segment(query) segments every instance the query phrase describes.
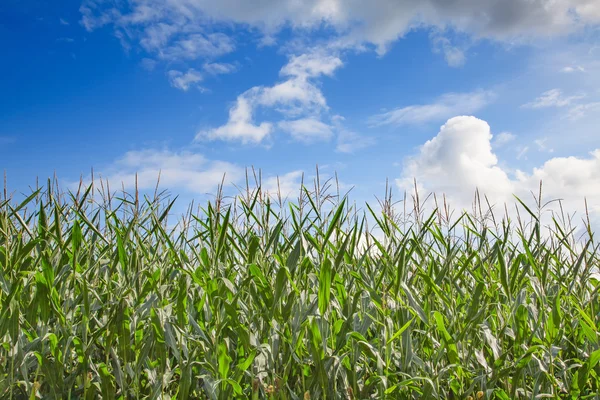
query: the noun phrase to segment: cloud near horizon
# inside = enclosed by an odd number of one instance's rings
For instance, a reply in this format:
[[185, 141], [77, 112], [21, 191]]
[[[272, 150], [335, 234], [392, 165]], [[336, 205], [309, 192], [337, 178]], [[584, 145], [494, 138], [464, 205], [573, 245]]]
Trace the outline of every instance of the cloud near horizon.
[[462, 209], [470, 209], [473, 202], [475, 190], [479, 190], [482, 200], [485, 195], [492, 204], [503, 210], [505, 204], [515, 204], [514, 195], [531, 204], [532, 192], [537, 195], [541, 180], [542, 186], [543, 203], [550, 200], [561, 200], [566, 210], [571, 212], [583, 210], [587, 198], [588, 209], [595, 219], [600, 221], [600, 149], [591, 150], [587, 157], [553, 157], [529, 172], [517, 169], [513, 170], [501, 165], [492, 147], [493, 139], [490, 126], [486, 121], [470, 116], [458, 116], [448, 120], [440, 129], [436, 136], [422, 145], [416, 154], [405, 159], [401, 176], [395, 181], [400, 189], [409, 193], [414, 192], [414, 180], [416, 179], [421, 196], [425, 196], [429, 193], [445, 194], [453, 206]]

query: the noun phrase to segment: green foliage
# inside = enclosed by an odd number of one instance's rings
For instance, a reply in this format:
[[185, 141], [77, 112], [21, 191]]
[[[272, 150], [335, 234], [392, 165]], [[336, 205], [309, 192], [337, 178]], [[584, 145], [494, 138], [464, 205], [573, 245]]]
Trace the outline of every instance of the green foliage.
[[172, 224], [173, 200], [124, 195], [119, 199], [90, 187], [75, 194], [58, 193], [50, 182], [46, 191], [37, 190], [18, 205], [9, 200], [0, 203], [0, 398], [144, 399], [231, 398], [273, 399], [464, 398], [514, 399], [521, 398], [600, 398], [600, 313], [597, 246], [589, 235], [578, 238], [568, 224], [552, 219], [552, 227], [541, 227], [541, 217], [519, 200], [528, 218], [498, 220], [490, 213], [464, 214], [454, 219], [444, 210], [425, 215], [421, 204], [397, 215], [389, 197], [364, 213], [344, 197], [329, 194], [325, 184], [303, 189], [297, 202], [274, 201], [263, 191], [254, 187], [227, 204], [221, 196], [196, 213], [191, 210]]

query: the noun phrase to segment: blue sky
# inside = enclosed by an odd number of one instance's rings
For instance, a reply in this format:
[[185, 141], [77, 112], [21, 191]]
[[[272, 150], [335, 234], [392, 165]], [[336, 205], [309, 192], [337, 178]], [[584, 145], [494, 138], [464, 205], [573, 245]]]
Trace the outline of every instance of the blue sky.
[[163, 186], [188, 199], [214, 191], [224, 172], [229, 185], [242, 183], [245, 167], [261, 169], [267, 186], [273, 186], [277, 175], [283, 188], [297, 188], [302, 171], [310, 179], [318, 163], [324, 175], [338, 174], [344, 188], [354, 187], [355, 198], [362, 202], [382, 195], [388, 177], [398, 193], [410, 188], [414, 177], [424, 191], [444, 192], [459, 206], [466, 206], [477, 187], [499, 203], [536, 189], [542, 179], [547, 197], [564, 199], [574, 209], [580, 209], [585, 196], [594, 212], [600, 212], [600, 52], [600, 3], [594, 0], [486, 0], [424, 1], [284, 0], [240, 1], [176, 0], [93, 0], [54, 2], [5, 0], [0, 11], [0, 46], [2, 50], [0, 94], [0, 167], [6, 170], [12, 191], [23, 192], [39, 178], [56, 175], [68, 186], [92, 169], [118, 186], [122, 182], [131, 189], [136, 171], [143, 189], [152, 190], [159, 170]]

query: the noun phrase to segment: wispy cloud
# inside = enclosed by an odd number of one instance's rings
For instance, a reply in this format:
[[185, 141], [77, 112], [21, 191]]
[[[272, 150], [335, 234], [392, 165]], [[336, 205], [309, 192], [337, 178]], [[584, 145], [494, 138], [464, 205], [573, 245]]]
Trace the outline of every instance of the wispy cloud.
[[581, 66], [567, 66], [563, 68], [562, 67], [561, 72], [565, 73], [584, 72], [585, 72], [585, 68]]
[[201, 154], [188, 151], [173, 151], [165, 149], [148, 149], [130, 151], [99, 172], [103, 179], [108, 180], [113, 188], [119, 188], [123, 185], [127, 191], [135, 187], [137, 174], [137, 185], [140, 190], [155, 189], [160, 175], [161, 188], [180, 189], [193, 193], [203, 194], [213, 192], [226, 175], [226, 183], [237, 182], [244, 176], [244, 169], [229, 162], [210, 160]]
[[600, 102], [588, 102], [590, 103], [579, 104], [575, 105], [568, 110], [567, 117], [568, 119], [575, 120], [582, 118], [589, 114], [590, 112], [594, 112], [597, 116], [600, 112]]
[[438, 98], [433, 102], [429, 104], [412, 105], [398, 108], [372, 116], [369, 120], [369, 125], [373, 127], [377, 126], [392, 125], [398, 126], [402, 125], [419, 124], [443, 120], [458, 115], [474, 113], [489, 104], [495, 97], [493, 92], [481, 90], [469, 93], [451, 93], [445, 94]]
[[186, 73], [175, 70], [168, 71], [168, 75], [171, 86], [184, 91], [188, 91], [191, 87], [195, 87], [202, 91], [204, 89], [198, 84], [203, 80], [203, 76], [199, 72], [194, 69], [189, 69]]
[[205, 63], [203, 66], [204, 71], [209, 74], [216, 75], [227, 74], [235, 72], [238, 68], [234, 65], [229, 63], [220, 63], [215, 62], [211, 63]]
[[581, 99], [585, 97], [584, 95], [579, 95], [569, 96], [565, 97], [560, 89], [552, 89], [545, 92], [540, 96], [531, 102], [522, 105], [521, 107], [524, 108], [536, 109], [552, 107], [559, 107], [557, 108], [568, 106], [577, 100]]
[[333, 131], [331, 126], [313, 117], [308, 117], [295, 120], [286, 120], [278, 122], [278, 127], [292, 136], [295, 140], [306, 143], [311, 143], [319, 141], [326, 141], [331, 139], [333, 135]]
[[509, 132], [502, 132], [494, 136], [494, 138], [492, 142], [493, 145], [498, 147], [503, 146], [515, 140], [517, 136]]

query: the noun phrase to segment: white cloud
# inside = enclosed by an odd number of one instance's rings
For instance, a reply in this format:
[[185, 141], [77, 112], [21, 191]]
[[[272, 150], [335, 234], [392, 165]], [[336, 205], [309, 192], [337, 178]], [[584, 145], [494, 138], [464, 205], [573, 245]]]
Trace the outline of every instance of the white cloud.
[[564, 107], [570, 105], [575, 101], [580, 99], [586, 96], [579, 95], [564, 97], [560, 89], [552, 89], [545, 92], [540, 96], [533, 101], [529, 103], [524, 104], [520, 107], [525, 108], [538, 109], [552, 107]]
[[581, 72], [585, 72], [585, 68], [581, 66], [566, 66], [560, 71], [566, 73]]
[[473, 113], [483, 108], [493, 100], [494, 94], [488, 91], [478, 91], [470, 93], [451, 93], [443, 95], [430, 104], [414, 105], [398, 108], [379, 114], [373, 116], [368, 120], [371, 126], [421, 124], [436, 121], [444, 120], [454, 115], [469, 114]]
[[331, 139], [333, 135], [332, 127], [317, 119], [311, 117], [294, 120], [286, 120], [278, 122], [278, 127], [291, 135], [295, 140], [306, 143], [312, 143], [318, 141], [327, 141]]
[[203, 67], [204, 70], [208, 73], [213, 75], [228, 74], [236, 71], [237, 68], [233, 65], [228, 63], [219, 63], [213, 62], [215, 63], [205, 63]]
[[175, 152], [167, 150], [147, 149], [138, 151], [130, 151], [101, 173], [103, 179], [108, 179], [114, 189], [120, 188], [122, 183], [127, 191], [134, 188], [137, 174], [138, 186], [140, 190], [155, 189], [160, 172], [160, 187], [169, 189], [182, 188], [189, 192], [202, 194], [212, 192], [222, 180], [225, 173], [226, 183], [239, 181], [244, 175], [243, 169], [231, 163], [220, 161], [213, 161], [206, 159], [203, 155], [190, 152]]
[[194, 33], [176, 41], [170, 46], [158, 50], [158, 57], [168, 60], [193, 60], [201, 58], [214, 58], [231, 52], [235, 49], [235, 45], [232, 39], [223, 33], [214, 33], [206, 35], [198, 33]]
[[443, 53], [446, 61], [449, 66], [454, 67], [460, 67], [464, 65], [466, 61], [465, 51], [457, 46], [453, 45], [449, 39], [445, 37], [438, 35], [432, 35], [431, 41], [432, 41], [434, 52], [439, 53]]
[[343, 64], [339, 58], [318, 51], [298, 56], [292, 56], [287, 64], [281, 70], [279, 74], [287, 79], [270, 87], [258, 86], [249, 89], [238, 97], [236, 103], [230, 110], [227, 123], [217, 128], [203, 130], [198, 133], [197, 139], [240, 141], [244, 143], [259, 143], [268, 137], [273, 130], [274, 122], [261, 122], [258, 126], [253, 123], [254, 115], [257, 109], [264, 108], [276, 111], [283, 118], [279, 123], [279, 127], [291, 133], [295, 139], [310, 141], [317, 136], [330, 138], [331, 134], [327, 129], [326, 124], [320, 121], [320, 115], [328, 109], [325, 98], [320, 89], [315, 83], [315, 79], [323, 75], [330, 75]]
[[66, 20], [62, 18], [60, 18], [59, 21], [61, 25], [64, 25], [67, 26], [71, 24]]
[[304, 172], [301, 170], [297, 170], [282, 175], [269, 177], [263, 180], [262, 185], [262, 189], [270, 196], [276, 200], [280, 195], [283, 200], [294, 200], [293, 197], [299, 195]]
[[196, 140], [202, 140], [204, 139], [211, 140], [241, 141], [243, 144], [252, 143], [256, 144], [262, 142], [265, 138], [269, 136], [273, 129], [272, 123], [267, 122], [263, 122], [258, 125], [253, 124], [252, 108], [252, 104], [244, 95], [240, 95], [237, 99], [236, 104], [229, 110], [229, 118], [226, 124], [216, 128], [200, 131], [196, 136]]
[[501, 205], [513, 202], [513, 194], [525, 200], [531, 199], [531, 191], [537, 193], [540, 181], [543, 181], [543, 195], [546, 200], [561, 199], [567, 210], [581, 210], [586, 197], [591, 210], [598, 216], [600, 211], [600, 149], [592, 151], [588, 157], [558, 157], [550, 159], [530, 173], [517, 170], [515, 175], [511, 177], [509, 170], [499, 165], [498, 159], [492, 150], [490, 127], [486, 122], [476, 118], [463, 116], [450, 119], [441, 128], [437, 136], [424, 144], [416, 155], [405, 160], [402, 176], [396, 181], [400, 188], [411, 192], [413, 187], [413, 177], [417, 179], [422, 196], [430, 192], [445, 193], [455, 207], [468, 208], [472, 202], [475, 189], [479, 189], [482, 196], [486, 195], [492, 204]]
[[600, 3], [596, 0], [579, 0], [575, 10], [576, 12], [584, 21], [592, 23], [600, 23]]
[[414, 177], [423, 190], [449, 194], [456, 201], [462, 205], [469, 204], [476, 187], [486, 193], [506, 201], [515, 188], [513, 184], [504, 170], [498, 166], [498, 160], [492, 149], [491, 142], [492, 136], [489, 125], [485, 122], [474, 117], [453, 117], [442, 126], [438, 135], [424, 144], [417, 155], [407, 160], [404, 167], [403, 177], [397, 181], [398, 185], [405, 189], [411, 189]]
[[494, 138], [492, 144], [495, 146], [503, 146], [515, 140], [517, 136], [509, 132], [502, 132], [494, 136]]
[[190, 69], [184, 73], [180, 71], [175, 70], [171, 70], [167, 73], [169, 78], [170, 84], [174, 87], [184, 91], [188, 91], [190, 87], [196, 87], [202, 90], [202, 87], [198, 85], [203, 79], [202, 75], [194, 69]]
[[423, 0], [373, 0], [368, 2], [357, 0], [259, 0], [241, 2], [237, 0], [174, 0], [166, 2], [159, 0], [127, 0], [117, 3], [99, 0], [86, 0], [81, 8], [82, 24], [89, 30], [108, 24], [113, 24], [120, 29], [126, 28], [139, 30], [162, 23], [176, 27], [177, 31], [182, 33], [224, 22], [257, 28], [268, 38], [275, 36], [282, 28], [290, 26], [304, 32], [325, 27], [337, 33], [339, 43], [347, 45], [374, 44], [379, 53], [384, 53], [390, 44], [411, 30], [420, 27], [449, 28], [475, 36], [513, 42], [517, 39], [567, 34], [600, 22], [600, 7], [596, 0], [503, 0], [463, 0], [457, 1]]
[[336, 56], [325, 54], [321, 51], [317, 51], [310, 53], [306, 53], [299, 56], [292, 57], [288, 63], [282, 68], [281, 73], [282, 76], [290, 76], [305, 80], [312, 77], [317, 77], [321, 75], [330, 76], [334, 73], [334, 71], [343, 65], [342, 61]]

